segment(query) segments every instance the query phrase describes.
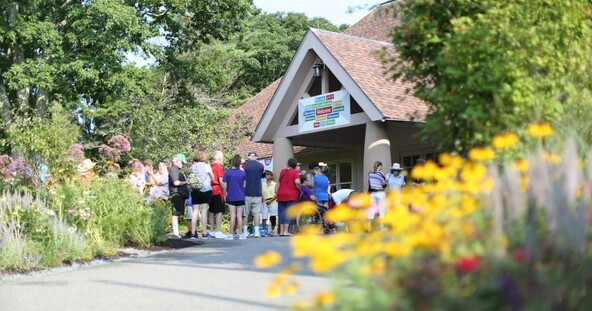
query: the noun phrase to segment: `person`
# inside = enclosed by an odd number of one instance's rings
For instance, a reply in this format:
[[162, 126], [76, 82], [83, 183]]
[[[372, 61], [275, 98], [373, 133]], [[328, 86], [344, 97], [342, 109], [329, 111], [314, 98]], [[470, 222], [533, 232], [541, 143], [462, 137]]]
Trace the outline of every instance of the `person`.
[[[206, 152], [202, 150], [196, 150], [193, 159], [193, 163], [189, 170], [190, 176], [196, 176], [189, 179], [192, 189], [191, 193], [193, 208], [191, 220], [191, 228], [190, 239], [197, 239], [197, 223], [199, 219], [201, 219], [202, 231], [202, 238], [206, 239], [210, 238], [207, 228], [208, 212], [210, 202], [212, 198], [212, 187], [211, 182], [214, 177], [211, 166], [206, 162], [207, 156]], [[202, 187], [197, 186], [193, 178], [197, 178]]]
[[352, 194], [356, 192], [352, 189], [341, 189], [332, 193], [332, 198], [336, 206], [342, 203], [343, 203], [347, 204]]
[[182, 165], [187, 163], [186, 158], [184, 154], [176, 154], [172, 159], [173, 164], [169, 172], [169, 198], [173, 206], [172, 217], [172, 236], [176, 238], [180, 238], [178, 220], [179, 216], [183, 214], [185, 207], [185, 200], [189, 195], [188, 183], [185, 176], [181, 171]]
[[328, 171], [328, 166], [324, 163], [314, 162], [309, 166], [312, 166], [313, 177], [312, 184], [314, 185], [313, 190], [314, 196], [316, 197], [317, 205], [328, 209], [329, 201], [329, 181], [328, 177], [323, 173]]
[[[278, 212], [278, 205], [276, 199], [276, 183], [274, 179], [273, 171], [267, 170], [264, 173], [265, 181], [262, 186], [262, 194], [264, 202], [262, 209], [262, 227], [264, 230], [269, 232], [269, 236], [275, 236], [275, 232], [276, 228]], [[268, 218], [271, 225], [271, 230], [268, 231], [267, 222]]]
[[164, 200], [168, 199], [169, 194], [168, 179], [168, 168], [165, 162], [159, 162], [158, 167], [158, 172], [155, 174], [151, 168], [147, 166], [147, 172], [149, 176], [149, 181], [152, 185], [149, 191], [149, 195], [153, 198], [157, 199], [159, 198]]
[[311, 188], [314, 187], [313, 183], [309, 177], [308, 175], [304, 174], [300, 176], [300, 180], [301, 184], [299, 198], [299, 202], [313, 201], [318, 203], [317, 199]]
[[290, 158], [287, 162], [287, 168], [282, 169], [276, 187], [278, 207], [279, 225], [280, 236], [288, 236], [292, 235], [288, 231], [290, 222], [290, 218], [286, 214], [286, 210], [293, 205], [297, 203], [299, 197], [300, 187], [300, 177], [299, 172], [296, 168], [299, 164], [296, 158]]
[[372, 205], [368, 211], [368, 219], [373, 220], [377, 213], [380, 218], [384, 218], [385, 210], [382, 204], [386, 196], [385, 192], [386, 182], [385, 176], [382, 174], [383, 168], [382, 162], [376, 161], [374, 164], [373, 169], [368, 175], [368, 179], [369, 189]]
[[129, 163], [133, 170], [131, 174], [129, 175], [128, 180], [131, 185], [136, 192], [141, 194], [144, 190], [146, 185], [146, 179], [144, 171], [144, 167], [142, 163], [137, 159], [133, 158]]
[[393, 163], [393, 164], [390, 171], [385, 177], [387, 184], [389, 190], [396, 190], [400, 191], [405, 185], [406, 184], [404, 176], [401, 175], [401, 171], [403, 170], [400, 165], [399, 163]]
[[264, 165], [257, 161], [257, 154], [254, 150], [248, 153], [248, 160], [244, 163], [243, 168], [247, 176], [245, 190], [245, 204], [243, 222], [243, 232], [248, 234], [247, 230], [248, 224], [248, 217], [250, 213], [253, 217], [253, 236], [258, 239], [261, 235], [259, 231], [260, 217], [262, 203], [262, 184], [261, 180], [264, 169]]
[[[243, 211], [245, 204], [245, 195], [244, 188], [246, 181], [246, 173], [240, 168], [241, 164], [241, 158], [239, 155], [235, 155], [231, 160], [231, 168], [226, 171], [223, 176], [223, 184], [226, 190], [226, 200], [230, 214], [230, 231], [226, 239], [230, 240], [234, 239], [234, 232], [240, 232], [242, 227]], [[246, 239], [247, 237], [244, 233], [239, 235], [239, 239]]]
[[83, 185], [88, 186], [90, 185], [90, 182], [94, 175], [93, 170], [94, 166], [97, 164], [90, 159], [84, 159], [81, 163], [77, 165], [78, 177], [79, 180]]
[[225, 190], [223, 187], [223, 182], [224, 170], [222, 165], [224, 157], [222, 151], [215, 151], [213, 155], [213, 161], [211, 166], [214, 177], [211, 182], [212, 188], [212, 198], [209, 207], [209, 217], [210, 229], [214, 231], [213, 237], [220, 239], [225, 237], [221, 231], [222, 217], [225, 208], [224, 203], [224, 194]]

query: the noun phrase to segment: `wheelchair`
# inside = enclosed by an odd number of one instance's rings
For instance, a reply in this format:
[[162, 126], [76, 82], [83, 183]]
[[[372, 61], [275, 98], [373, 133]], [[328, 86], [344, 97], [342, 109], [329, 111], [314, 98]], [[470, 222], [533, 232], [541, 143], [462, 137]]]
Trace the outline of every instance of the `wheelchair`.
[[331, 225], [324, 221], [324, 214], [327, 210], [327, 208], [322, 206], [317, 205], [316, 208], [312, 206], [307, 206], [301, 209], [298, 214], [296, 218], [296, 223], [298, 231], [311, 228], [316, 228], [320, 232], [327, 234], [331, 232]]

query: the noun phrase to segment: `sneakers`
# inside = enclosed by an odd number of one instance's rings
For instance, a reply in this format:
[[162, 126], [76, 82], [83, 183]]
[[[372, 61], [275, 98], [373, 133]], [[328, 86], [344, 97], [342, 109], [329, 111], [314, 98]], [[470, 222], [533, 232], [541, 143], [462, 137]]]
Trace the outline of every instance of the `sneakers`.
[[185, 239], [190, 239], [191, 237], [191, 232], [189, 231], [187, 232], [183, 235], [184, 240]]
[[275, 232], [273, 230], [269, 232], [268, 236], [271, 237], [275, 236]]
[[239, 237], [240, 240], [246, 240], [247, 239], [247, 235], [245, 234], [241, 234]]
[[227, 240], [234, 240], [234, 238], [233, 234], [229, 234], [225, 236], [224, 239]]
[[260, 238], [261, 236], [260, 232], [255, 232], [253, 236], [255, 237], [253, 238]]
[[236, 238], [234, 239], [239, 238], [239, 235], [236, 231], [233, 235], [233, 238]]
[[262, 232], [261, 230], [261, 237], [266, 237], [268, 235], [267, 230], [263, 230]]
[[213, 237], [214, 236], [210, 235], [210, 233], [206, 233], [202, 235], [202, 239], [206, 240], [210, 239], [213, 239]]
[[219, 239], [220, 239], [226, 238], [226, 235], [219, 231], [218, 231], [214, 233], [214, 238]]
[[198, 238], [197, 234], [190, 234], [190, 235], [189, 239], [192, 240], [196, 240]]
[[173, 239], [179, 239], [184, 238], [179, 234], [172, 234], [171, 237]]

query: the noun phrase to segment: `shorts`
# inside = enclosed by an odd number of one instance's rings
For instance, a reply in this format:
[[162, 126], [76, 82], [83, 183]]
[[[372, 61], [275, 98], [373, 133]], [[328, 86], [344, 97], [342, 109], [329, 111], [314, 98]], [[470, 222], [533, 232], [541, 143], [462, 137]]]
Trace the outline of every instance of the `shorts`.
[[213, 195], [211, 200], [209, 204], [209, 212], [212, 213], [224, 213], [225, 208], [224, 204], [222, 200], [222, 196], [220, 195]]
[[263, 204], [262, 201], [262, 197], [251, 197], [247, 196], [246, 198], [245, 196], [245, 207], [243, 211], [243, 215], [244, 217], [248, 217], [251, 212], [253, 215], [257, 215], [261, 213], [261, 208]]
[[210, 190], [205, 192], [197, 191], [196, 192], [195, 190], [191, 192], [192, 202], [193, 205], [204, 204], [209, 204], [212, 198], [212, 191]]
[[172, 215], [175, 216], [179, 216], [183, 214], [185, 207], [185, 200], [182, 196], [178, 195], [175, 195], [170, 198], [173, 206]]
[[245, 201], [228, 201], [226, 202], [229, 206], [230, 205], [237, 207], [244, 207], [245, 205]]
[[262, 216], [262, 219], [266, 219], [265, 220], [269, 219], [269, 216], [278, 216], [278, 204], [279, 203], [275, 202], [271, 204], [264, 204], [263, 203], [261, 212]]
[[376, 192], [371, 192], [370, 195], [371, 200], [372, 204], [370, 208], [368, 208], [368, 219], [372, 221], [375, 217], [376, 212], [377, 213], [379, 214], [379, 218], [384, 218], [386, 209], [382, 203], [386, 197], [386, 193], [383, 191], [378, 191]]
[[192, 213], [193, 209], [192, 205], [187, 205], [186, 208], [186, 217], [185, 215], [186, 220], [191, 220], [192, 218]]

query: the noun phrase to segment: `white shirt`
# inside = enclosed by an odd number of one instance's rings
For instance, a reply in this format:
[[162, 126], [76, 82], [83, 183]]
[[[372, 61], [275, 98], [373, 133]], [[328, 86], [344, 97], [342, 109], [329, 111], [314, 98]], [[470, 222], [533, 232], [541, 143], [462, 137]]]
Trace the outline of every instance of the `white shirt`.
[[340, 189], [332, 194], [332, 198], [336, 205], [338, 205], [347, 200], [349, 196], [355, 190], [349, 189]]
[[389, 189], [392, 190], [400, 190], [406, 185], [405, 180], [403, 176], [399, 174], [398, 177], [391, 173], [388, 173], [386, 177], [387, 184]]

